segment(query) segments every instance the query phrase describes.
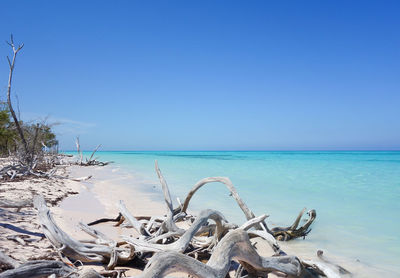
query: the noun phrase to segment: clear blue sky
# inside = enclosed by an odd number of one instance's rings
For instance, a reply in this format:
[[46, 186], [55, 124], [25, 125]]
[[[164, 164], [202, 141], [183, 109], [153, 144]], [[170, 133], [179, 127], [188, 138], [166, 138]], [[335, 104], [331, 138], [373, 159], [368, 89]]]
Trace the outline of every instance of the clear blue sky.
[[[74, 137], [79, 135], [84, 148], [90, 149], [99, 143], [103, 143], [103, 150], [227, 150], [400, 149], [400, 1], [43, 1], [0, 1], [0, 40], [5, 41], [12, 32], [17, 42], [24, 42], [25, 46], [17, 62], [13, 94], [18, 94], [22, 118], [29, 120], [50, 116], [49, 121], [63, 123], [56, 127], [62, 150], [74, 149]], [[2, 98], [5, 97], [8, 73], [6, 57], [10, 52], [6, 43], [0, 43], [0, 74]]]

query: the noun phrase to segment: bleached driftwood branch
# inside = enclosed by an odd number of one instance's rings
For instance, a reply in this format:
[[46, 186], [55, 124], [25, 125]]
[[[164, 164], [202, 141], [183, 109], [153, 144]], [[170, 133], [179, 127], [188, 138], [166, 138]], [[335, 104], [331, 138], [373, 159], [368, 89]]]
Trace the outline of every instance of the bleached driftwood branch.
[[44, 261], [40, 260], [38, 261], [31, 261], [24, 264], [14, 269], [8, 270], [0, 274], [0, 278], [20, 278], [33, 277], [31, 278], [40, 277], [46, 277], [54, 274], [58, 277], [78, 277], [78, 275], [75, 276], [70, 274], [76, 273], [75, 269], [59, 261]]
[[173, 220], [174, 212], [172, 201], [167, 183], [158, 166], [158, 163], [156, 159], [155, 164], [155, 169], [158, 176], [163, 189], [164, 197], [167, 208], [167, 215], [166, 219], [163, 224], [162, 227], [166, 232], [176, 232], [181, 234], [185, 233], [183, 229], [178, 228]]
[[269, 229], [263, 218], [261, 221], [252, 220], [256, 217], [239, 195], [236, 189], [230, 179], [226, 177], [209, 177], [203, 179], [196, 183], [193, 187], [189, 192], [180, 210], [182, 212], [186, 212], [190, 201], [194, 194], [203, 186], [208, 183], [217, 182], [225, 184], [232, 196], [236, 201], [239, 206], [245, 215], [248, 221], [255, 221], [258, 223], [255, 223], [256, 229], [265, 231], [269, 233], [277, 239], [285, 241], [290, 240], [295, 238], [304, 237], [311, 231], [309, 228], [315, 219], [316, 217], [316, 210], [311, 210], [308, 212], [309, 218], [306, 223], [302, 226], [298, 228], [301, 219], [305, 211], [305, 208], [301, 211], [292, 225], [288, 227], [276, 227]]
[[97, 145], [97, 146], [93, 151], [89, 159], [86, 158], [86, 160], [84, 163], [83, 158], [83, 154], [81, 149], [79, 137], [77, 137], [75, 142], [76, 144], [78, 156], [78, 160], [75, 164], [82, 166], [105, 166], [113, 162], [105, 162], [99, 161], [95, 158], [93, 159], [94, 154], [96, 153], [101, 146], [101, 144]]
[[181, 210], [182, 212], [186, 212], [189, 205], [189, 203], [191, 199], [196, 192], [198, 190], [203, 186], [208, 183], [218, 182], [221, 183], [225, 184], [231, 193], [232, 196], [236, 201], [248, 220], [249, 220], [255, 217], [254, 213], [252, 212], [241, 198], [237, 192], [236, 188], [233, 185], [229, 178], [225, 177], [209, 177], [201, 180], [197, 182], [189, 192], [186, 197]]
[[[226, 221], [223, 215], [217, 211], [213, 210], [205, 210], [200, 213], [198, 217], [188, 230], [176, 241], [170, 244], [159, 244], [151, 243], [131, 237], [123, 237], [123, 239], [134, 246], [136, 250], [144, 252], [155, 252], [168, 250], [172, 250], [178, 252], [184, 252], [200, 227], [206, 223], [208, 219], [214, 220], [217, 224], [217, 233], [216, 231], [217, 238], [221, 233], [222, 225], [221, 221], [224, 220]], [[171, 234], [169, 237], [173, 235]]]
[[0, 269], [12, 269], [17, 267], [21, 264], [19, 262], [9, 256], [5, 254], [1, 251], [0, 252]]
[[151, 260], [140, 277], [145, 278], [163, 277], [169, 274], [177, 272], [183, 272], [198, 278], [224, 278], [228, 272], [230, 267], [230, 261], [235, 260], [243, 263], [246, 270], [250, 273], [264, 277], [268, 272], [276, 271], [284, 273], [291, 276], [300, 277], [302, 270], [302, 266], [298, 258], [291, 256], [272, 257], [268, 258], [259, 256], [251, 244], [248, 236], [246, 232], [240, 229], [236, 229], [227, 234], [216, 247], [207, 264], [204, 264], [192, 258], [179, 253], [170, 251], [157, 253]]
[[38, 217], [44, 233], [55, 248], [69, 258], [83, 262], [109, 262], [113, 257], [114, 253], [118, 254], [116, 260], [124, 261], [128, 261], [132, 259], [134, 255], [133, 251], [122, 248], [112, 247], [108, 245], [85, 243], [80, 242], [72, 238], [61, 229], [57, 225], [52, 217], [51, 213], [46, 204], [43, 196], [34, 196], [34, 206], [38, 212]]

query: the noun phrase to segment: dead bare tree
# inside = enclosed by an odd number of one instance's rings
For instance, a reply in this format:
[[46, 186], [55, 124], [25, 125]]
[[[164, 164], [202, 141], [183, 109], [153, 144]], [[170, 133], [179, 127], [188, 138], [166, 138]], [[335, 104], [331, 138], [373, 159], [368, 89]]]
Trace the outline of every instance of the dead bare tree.
[[18, 133], [22, 143], [24, 153], [21, 161], [31, 166], [32, 162], [31, 156], [29, 156], [29, 148], [22, 129], [16, 114], [13, 108], [11, 100], [12, 79], [15, 67], [15, 64], [17, 55], [24, 45], [23, 43], [16, 47], [13, 38], [12, 33], [10, 37], [10, 42], [6, 43], [12, 48], [13, 54], [12, 60], [7, 56], [10, 72], [9, 70], [9, 75], [7, 91], [7, 104], [15, 124]]

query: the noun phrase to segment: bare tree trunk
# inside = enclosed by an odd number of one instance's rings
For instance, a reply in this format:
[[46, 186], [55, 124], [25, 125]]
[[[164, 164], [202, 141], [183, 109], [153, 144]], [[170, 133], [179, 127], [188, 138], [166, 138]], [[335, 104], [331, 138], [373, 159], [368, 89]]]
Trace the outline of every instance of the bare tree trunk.
[[11, 34], [10, 42], [7, 43], [12, 47], [13, 53], [13, 57], [11, 62], [10, 59], [7, 55], [7, 59], [8, 61], [10, 70], [9, 75], [8, 83], [7, 96], [7, 101], [9, 109], [15, 123], [17, 130], [22, 142], [24, 148], [25, 154], [29, 154], [27, 143], [21, 127], [19, 123], [18, 119], [12, 106], [11, 99], [12, 78], [15, 65], [16, 58], [19, 51], [23, 48], [24, 44], [19, 45], [16, 49], [13, 41], [13, 37]]
[[31, 156], [30, 160], [31, 164], [30, 166], [34, 165], [33, 164], [35, 152], [35, 148], [37, 141], [37, 139], [39, 131], [40, 126], [38, 123], [35, 128], [35, 133], [34, 138], [31, 149]]

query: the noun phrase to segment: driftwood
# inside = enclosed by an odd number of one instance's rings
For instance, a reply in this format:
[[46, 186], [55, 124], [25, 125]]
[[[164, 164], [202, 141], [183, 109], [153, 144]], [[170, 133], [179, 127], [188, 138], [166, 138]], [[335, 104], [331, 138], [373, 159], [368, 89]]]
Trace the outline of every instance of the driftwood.
[[233, 259], [244, 263], [244, 268], [250, 273], [264, 277], [270, 272], [275, 271], [281, 272], [293, 276], [300, 276], [302, 271], [302, 266], [298, 258], [291, 256], [286, 256], [265, 258], [258, 255], [258, 254], [252, 246], [246, 232], [240, 229], [236, 229], [227, 234], [216, 247], [207, 264], [204, 264], [194, 259], [175, 252], [161, 252], [154, 256], [145, 269], [141, 277], [145, 278], [156, 277], [163, 277], [171, 273], [178, 272], [184, 272], [199, 278], [225, 278], [230, 268], [230, 263]]
[[188, 206], [191, 199], [198, 189], [199, 189], [204, 185], [208, 183], [217, 182], [224, 183], [231, 193], [232, 196], [236, 201], [248, 220], [249, 220], [255, 217], [254, 213], [251, 211], [241, 198], [229, 178], [225, 177], [209, 177], [203, 179], [196, 183], [192, 189], [189, 192], [182, 206], [181, 212], [186, 212]]
[[99, 161], [95, 158], [93, 158], [95, 153], [96, 153], [101, 146], [101, 144], [98, 145], [93, 151], [89, 159], [86, 158], [86, 161], [83, 161], [83, 154], [80, 145], [79, 137], [77, 137], [76, 140], [76, 144], [78, 156], [78, 161], [75, 162], [76, 165], [83, 166], [105, 166], [113, 162], [110, 162], [112, 161], [106, 162]]
[[12, 200], [3, 199], [1, 200], [0, 201], [0, 207], [3, 208], [18, 208], [18, 209], [26, 207], [33, 207], [33, 203], [32, 200], [20, 200], [16, 201]]
[[294, 222], [290, 227], [276, 227], [269, 229], [267, 225], [264, 221], [265, 218], [260, 221], [254, 220], [255, 216], [239, 195], [236, 189], [233, 185], [229, 178], [225, 177], [208, 177], [210, 178], [205, 178], [197, 182], [189, 192], [182, 206], [174, 212], [186, 212], [190, 201], [194, 194], [203, 186], [208, 183], [218, 182], [223, 184], [227, 187], [230, 192], [230, 194], [235, 200], [249, 221], [256, 221], [255, 225], [257, 230], [263, 230], [269, 233], [273, 236], [278, 240], [286, 241], [297, 238], [305, 237], [311, 230], [309, 228], [315, 219], [316, 217], [316, 210], [311, 210], [308, 212], [309, 218], [305, 224], [299, 228], [297, 228], [303, 215], [305, 211], [305, 209], [302, 210]]
[[30, 167], [19, 162], [10, 164], [0, 168], [0, 179], [3, 179], [11, 181], [16, 180], [23, 178], [33, 177], [51, 179], [68, 179], [79, 182], [89, 180], [92, 176], [73, 178], [68, 177], [59, 175], [56, 174], [57, 168], [56, 166], [69, 166], [72, 164], [67, 161], [63, 161], [64, 155], [56, 154], [49, 154], [43, 157], [44, 160], [53, 161], [51, 162], [43, 162], [43, 164], [50, 166], [50, 170], [46, 171], [37, 170], [36, 167], [42, 165], [42, 164], [38, 165], [36, 160], [36, 163]]
[[143, 224], [138, 221], [128, 210], [125, 205], [123, 201], [121, 200], [119, 203], [119, 210], [121, 214], [138, 233], [145, 236], [149, 236], [150, 235], [148, 231], [147, 232]]
[[12, 269], [17, 267], [21, 264], [20, 263], [7, 255], [0, 251], [0, 270]]
[[[53, 219], [50, 211], [46, 205], [44, 198], [41, 196], [34, 196], [34, 205], [38, 212], [39, 220], [45, 235], [56, 249], [72, 260], [78, 260], [82, 262], [107, 262], [112, 265], [116, 263], [112, 260], [116, 260], [122, 262], [130, 261], [134, 256], [134, 254], [131, 249], [120, 248], [112, 246], [108, 244], [102, 245], [103, 244], [83, 243], [72, 238], [58, 227], [58, 226]], [[101, 233], [97, 233], [97, 236], [100, 237]]]
[[120, 277], [122, 273], [126, 272], [126, 269], [120, 270], [102, 271], [99, 273], [92, 269], [86, 269], [80, 270], [72, 266], [66, 264], [60, 261], [48, 260], [39, 260], [35, 261], [30, 261], [19, 266], [14, 269], [8, 270], [0, 274], [0, 278], [24, 278], [28, 277], [32, 278], [57, 277], [85, 278], [92, 278], [115, 277]]
[[318, 273], [323, 273], [323, 275], [329, 278], [351, 277], [352, 277], [352, 275], [349, 271], [342, 267], [330, 261], [323, 256], [323, 251], [319, 250], [318, 249], [317, 254], [318, 260], [302, 260], [302, 264], [306, 266], [310, 269], [315, 271]]
[[[264, 214], [256, 217], [240, 197], [229, 178], [219, 177], [206, 178], [199, 181], [188, 194], [184, 202], [174, 209], [170, 192], [167, 183], [156, 162], [155, 167], [163, 191], [166, 207], [166, 214], [161, 216], [134, 216], [126, 207], [123, 201], [118, 203], [119, 213], [117, 218], [104, 218], [87, 224], [79, 223], [79, 227], [90, 236], [91, 240], [81, 241], [75, 240], [67, 234], [55, 223], [43, 197], [35, 195], [33, 204], [38, 211], [38, 217], [44, 234], [66, 262], [77, 261], [84, 263], [103, 263], [106, 270], [99, 273], [91, 270], [83, 273], [61, 262], [30, 262], [19, 267], [11, 261], [7, 266], [14, 269], [7, 273], [17, 273], [27, 267], [38, 273], [57, 274], [65, 270], [67, 277], [119, 277], [123, 270], [110, 270], [119, 265], [129, 264], [145, 271], [138, 277], [147, 278], [163, 277], [173, 272], [185, 272], [191, 277], [215, 277], [226, 278], [229, 271], [234, 271], [234, 277], [267, 277], [269, 273], [287, 277], [339, 277], [349, 275], [348, 271], [324, 258], [321, 251], [316, 261], [304, 260], [295, 256], [288, 256], [280, 247], [277, 240], [287, 240], [306, 236], [310, 231], [310, 226], [316, 218], [315, 209], [308, 212], [309, 218], [302, 227], [300, 223], [305, 210], [301, 211], [291, 226], [268, 229], [266, 222], [268, 216]], [[188, 215], [187, 210], [191, 198], [200, 187], [211, 182], [220, 182], [226, 185], [248, 220], [240, 226], [229, 222], [220, 212], [209, 209], [203, 210], [196, 216]], [[122, 236], [120, 240], [112, 239], [92, 227], [96, 224], [109, 221], [117, 222], [120, 227], [137, 230], [130, 236]], [[271, 257], [261, 257], [249, 240], [256, 237], [265, 240], [270, 246], [275, 255]], [[10, 275], [5, 272], [1, 275]]]
[[71, 275], [77, 271], [75, 269], [59, 261], [44, 261], [38, 260], [40, 261], [34, 261], [28, 262], [14, 269], [8, 270], [0, 274], [0, 278], [14, 278], [37, 277], [46, 277], [54, 274], [58, 277], [78, 277], [78, 275], [75, 276]]
[[[171, 244], [158, 244], [148, 243], [144, 241], [135, 239], [131, 237], [123, 237], [126, 241], [134, 246], [136, 250], [147, 252], [155, 252], [168, 250], [172, 250], [178, 252], [184, 252], [200, 227], [206, 223], [208, 219], [213, 219], [217, 224], [217, 228], [216, 237], [222, 233], [222, 225], [221, 221], [225, 219], [223, 215], [217, 211], [211, 210], [205, 210], [200, 213], [198, 217], [188, 230], [181, 236], [178, 240]], [[179, 233], [173, 231], [174, 235], [179, 235]], [[169, 237], [173, 235], [170, 233]]]
[[173, 220], [174, 212], [172, 201], [167, 183], [161, 172], [160, 168], [159, 170], [157, 159], [155, 162], [155, 169], [158, 176], [163, 189], [164, 197], [167, 208], [167, 216], [162, 226], [163, 229], [167, 232], [176, 232], [182, 234], [184, 233], [184, 230], [178, 228]]
[[310, 227], [316, 217], [316, 212], [315, 210], [311, 210], [306, 213], [310, 216], [309, 217], [305, 224], [298, 228], [299, 223], [305, 211], [305, 209], [303, 209], [299, 214], [294, 223], [289, 227], [284, 228], [280, 227], [276, 227], [272, 229], [271, 230], [272, 235], [279, 240], [287, 241], [288, 240], [296, 238], [303, 237], [303, 238], [312, 230], [308, 227]]

